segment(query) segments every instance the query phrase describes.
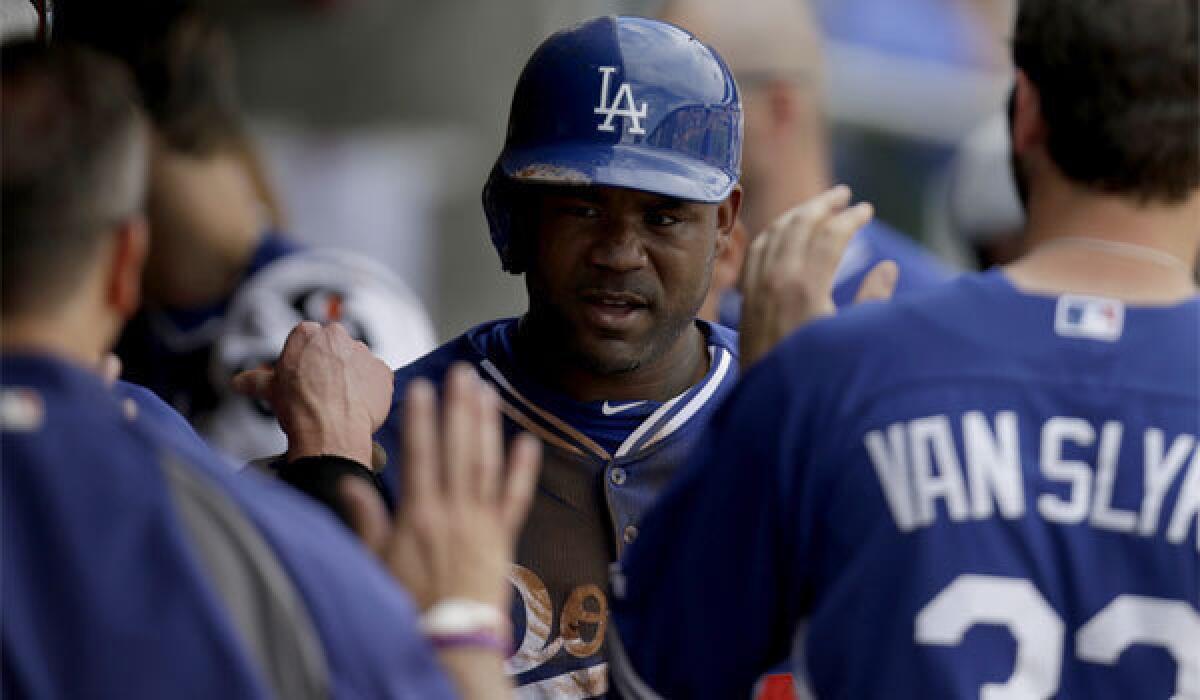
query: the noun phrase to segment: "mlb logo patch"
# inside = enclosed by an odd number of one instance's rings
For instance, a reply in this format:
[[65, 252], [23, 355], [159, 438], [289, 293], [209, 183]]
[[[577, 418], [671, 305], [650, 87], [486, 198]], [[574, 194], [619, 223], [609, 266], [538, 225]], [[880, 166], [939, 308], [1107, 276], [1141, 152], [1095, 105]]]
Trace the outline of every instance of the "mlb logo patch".
[[1113, 342], [1119, 339], [1123, 331], [1124, 313], [1124, 303], [1113, 299], [1076, 295], [1064, 295], [1059, 298], [1055, 318], [1055, 332], [1062, 337], [1081, 338]]
[[11, 432], [31, 432], [39, 429], [44, 421], [44, 405], [40, 394], [32, 389], [24, 388], [6, 388], [0, 391], [0, 430]]

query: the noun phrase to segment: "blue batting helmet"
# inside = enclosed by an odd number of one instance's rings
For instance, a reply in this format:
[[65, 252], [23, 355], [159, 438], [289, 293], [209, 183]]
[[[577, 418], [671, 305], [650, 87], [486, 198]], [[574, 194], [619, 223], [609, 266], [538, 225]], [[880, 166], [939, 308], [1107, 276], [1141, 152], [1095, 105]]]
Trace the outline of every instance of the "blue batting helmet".
[[632, 17], [605, 17], [590, 20], [552, 35], [538, 47], [520, 76], [513, 99], [505, 144], [482, 194], [492, 240], [507, 271], [521, 272], [511, 250], [513, 188], [521, 184], [602, 185], [628, 188], [712, 204], [726, 199], [740, 174], [742, 119], [740, 97], [731, 72], [715, 51], [676, 26], [659, 21]]

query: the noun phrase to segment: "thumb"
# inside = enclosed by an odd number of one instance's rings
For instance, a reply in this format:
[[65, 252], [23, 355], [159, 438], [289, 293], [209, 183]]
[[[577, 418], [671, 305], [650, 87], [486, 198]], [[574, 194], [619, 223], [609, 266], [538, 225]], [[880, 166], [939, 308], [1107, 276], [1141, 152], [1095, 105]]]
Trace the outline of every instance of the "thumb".
[[385, 547], [389, 530], [389, 518], [381, 498], [374, 488], [363, 479], [355, 476], [345, 476], [338, 483], [338, 495], [352, 529], [367, 548], [377, 555], [381, 554]]
[[231, 385], [234, 391], [255, 398], [268, 399], [274, 376], [274, 370], [267, 368], [259, 368], [240, 372], [231, 379]]
[[897, 264], [889, 259], [877, 264], [868, 272], [859, 288], [855, 298], [855, 304], [870, 301], [885, 301], [890, 299], [895, 289], [898, 280], [899, 272]]

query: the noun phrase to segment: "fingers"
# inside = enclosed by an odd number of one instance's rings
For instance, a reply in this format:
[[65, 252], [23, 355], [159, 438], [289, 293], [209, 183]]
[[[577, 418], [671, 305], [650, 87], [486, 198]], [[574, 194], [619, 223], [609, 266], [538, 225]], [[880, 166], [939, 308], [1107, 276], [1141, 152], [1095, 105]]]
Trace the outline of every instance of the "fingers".
[[739, 279], [739, 288], [744, 293], [761, 278], [761, 271], [763, 263], [763, 257], [768, 239], [768, 233], [760, 232], [749, 245]]
[[443, 406], [444, 421], [442, 426], [445, 433], [443, 470], [445, 474], [445, 482], [449, 493], [457, 495], [465, 492], [478, 458], [478, 421], [477, 376], [471, 366], [459, 363], [449, 370]]
[[353, 476], [345, 476], [338, 482], [338, 496], [344, 508], [351, 527], [370, 552], [381, 554], [386, 546], [389, 530], [389, 521], [386, 510], [381, 498], [374, 488], [363, 479]]
[[852, 195], [851, 189], [843, 185], [838, 185], [793, 208], [776, 219], [768, 229], [770, 237], [765, 254], [765, 262], [769, 265], [773, 262], [780, 260], [781, 248], [798, 243], [806, 245], [808, 241], [818, 229], [819, 224], [835, 214], [844, 210], [848, 204]]
[[843, 185], [838, 185], [794, 207], [778, 217], [753, 240], [742, 275], [743, 287], [748, 289], [767, 278], [771, 267], [780, 260], [780, 248], [800, 242], [803, 250], [807, 248], [807, 242], [817, 225], [832, 214], [843, 210], [848, 204], [852, 195], [851, 189]]
[[269, 398], [271, 389], [275, 374], [273, 369], [265, 368], [260, 368], [241, 372], [231, 379], [231, 385], [234, 391], [251, 397], [263, 399]]
[[866, 275], [856, 294], [855, 303], [861, 303], [869, 301], [885, 301], [891, 298], [898, 281], [899, 272], [897, 264], [890, 260], [885, 260], [874, 266]]
[[500, 506], [503, 521], [511, 533], [516, 533], [523, 524], [532, 502], [541, 462], [541, 443], [530, 434], [524, 433], [514, 439], [510, 452], [509, 463]]
[[455, 498], [494, 503], [500, 490], [503, 455], [502, 424], [494, 391], [480, 380], [471, 366], [459, 363], [449, 370], [442, 407], [441, 433], [436, 418], [437, 409], [432, 384], [418, 379], [409, 385], [404, 418], [405, 500], [439, 498], [439, 492]]
[[[802, 251], [793, 245], [790, 256], [781, 254], [781, 265], [786, 265], [791, 273], [810, 276], [808, 288], [831, 294], [835, 275], [848, 245], [855, 234], [874, 217], [874, 209], [871, 204], [865, 202], [841, 211], [818, 223], [815, 227], [808, 243], [807, 250]], [[832, 313], [832, 307], [825, 310]]]
[[411, 382], [408, 388], [404, 411], [404, 425], [401, 437], [404, 453], [404, 464], [403, 487], [400, 496], [405, 504], [436, 502], [439, 498], [438, 482], [440, 465], [438, 436], [435, 415], [435, 399], [433, 386], [428, 381], [419, 379]]
[[281, 353], [281, 357], [292, 353], [306, 345], [312, 338], [320, 333], [321, 329], [321, 325], [313, 321], [302, 321], [294, 327], [285, 341], [284, 347]]
[[504, 455], [502, 428], [496, 393], [483, 382], [479, 382], [478, 399], [479, 434], [477, 467], [478, 471], [473, 478], [477, 485], [477, 494], [484, 503], [494, 503], [498, 494], [498, 486]]

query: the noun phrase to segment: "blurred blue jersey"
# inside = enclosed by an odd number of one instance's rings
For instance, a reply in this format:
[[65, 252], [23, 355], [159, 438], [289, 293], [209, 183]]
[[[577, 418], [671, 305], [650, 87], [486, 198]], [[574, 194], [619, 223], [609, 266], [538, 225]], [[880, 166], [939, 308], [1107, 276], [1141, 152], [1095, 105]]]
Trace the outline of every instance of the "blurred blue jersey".
[[[0, 416], [3, 479], [2, 504], [2, 696], [16, 698], [173, 698], [346, 697], [433, 698], [454, 696], [417, 624], [417, 611], [384, 572], [330, 516], [287, 487], [253, 474], [235, 475], [166, 406], [126, 384], [111, 390], [89, 372], [45, 356], [5, 355], [1, 363]], [[131, 419], [119, 402], [126, 395], [139, 398], [138, 416]]]
[[[955, 275], [954, 271], [929, 252], [903, 234], [896, 231], [878, 220], [873, 220], [851, 240], [835, 276], [832, 299], [840, 309], [852, 304], [867, 273], [880, 262], [891, 260], [897, 263], [899, 274], [894, 296], [901, 298], [911, 293], [944, 283]], [[720, 322], [731, 328], [739, 328], [741, 312], [741, 295], [732, 291], [723, 295], [719, 310]]]
[[[790, 655], [818, 698], [1200, 698], [1200, 297], [1169, 307], [1131, 307], [1109, 299], [1073, 295], [1037, 296], [1019, 292], [999, 271], [970, 276], [898, 302], [867, 305], [802, 329], [750, 373], [715, 417], [696, 456], [646, 520], [645, 535], [627, 554], [615, 612], [626, 655], [643, 680], [664, 697], [745, 698], [760, 671]], [[618, 671], [628, 695], [637, 697], [634, 675]]]
[[[113, 385], [113, 392], [119, 399], [131, 401], [135, 407], [135, 413], [129, 420], [150, 423], [158, 436], [171, 439], [171, 444], [191, 444], [196, 448], [204, 443], [203, 439], [180, 413], [171, 407], [150, 389], [127, 381], [119, 380]], [[229, 462], [230, 469], [239, 469], [242, 465]]]

